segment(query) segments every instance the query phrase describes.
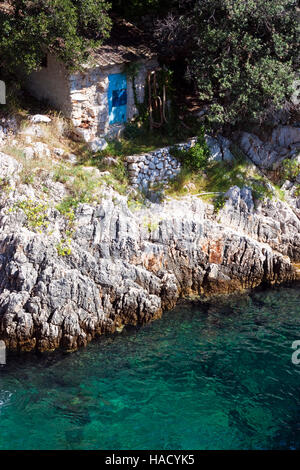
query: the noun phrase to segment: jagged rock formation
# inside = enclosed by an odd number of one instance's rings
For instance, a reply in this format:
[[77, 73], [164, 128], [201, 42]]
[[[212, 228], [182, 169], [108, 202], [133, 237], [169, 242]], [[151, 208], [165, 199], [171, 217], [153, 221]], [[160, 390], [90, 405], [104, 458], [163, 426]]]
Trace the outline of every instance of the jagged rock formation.
[[291, 126], [279, 126], [274, 128], [269, 141], [262, 141], [257, 135], [246, 132], [241, 134], [239, 143], [242, 149], [252, 161], [255, 164], [261, 168], [267, 170], [276, 170], [286, 158], [295, 158], [300, 149], [300, 128]]
[[254, 134], [245, 132], [241, 133], [239, 142], [242, 149], [252, 162], [266, 174], [272, 175], [272, 172], [280, 171], [281, 167], [288, 163], [294, 168], [293, 172], [284, 183], [281, 189], [284, 191], [286, 200], [298, 217], [300, 217], [300, 193], [299, 189], [300, 181], [300, 126], [287, 126], [278, 126], [274, 128], [271, 135], [267, 141], [262, 141], [259, 137]]
[[[233, 187], [227, 194], [225, 207], [216, 214], [213, 207], [196, 197], [173, 200], [130, 211], [125, 197], [106, 190], [101, 202], [94, 205], [82, 204], [77, 208], [70, 254], [66, 256], [57, 249], [59, 235], [65, 228], [65, 218], [51, 205], [43, 209], [49, 226], [40, 233], [27, 227], [25, 212], [14, 207], [20, 196], [18, 187], [7, 195], [0, 212], [0, 337], [11, 350], [51, 350], [61, 347], [71, 350], [84, 345], [97, 335], [122, 329], [124, 325], [148, 322], [161, 316], [163, 310], [172, 308], [180, 297], [193, 294], [208, 295], [230, 293], [264, 284], [272, 284], [295, 279], [296, 273], [292, 263], [300, 260], [300, 221], [288, 204], [268, 200], [255, 206], [250, 189]], [[53, 192], [59, 200], [59, 186]]]

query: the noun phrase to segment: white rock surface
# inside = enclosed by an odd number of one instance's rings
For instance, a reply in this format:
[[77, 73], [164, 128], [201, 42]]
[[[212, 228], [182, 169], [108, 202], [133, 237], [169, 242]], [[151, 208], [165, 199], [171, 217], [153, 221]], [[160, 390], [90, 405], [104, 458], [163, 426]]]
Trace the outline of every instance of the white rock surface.
[[17, 175], [21, 170], [22, 168], [22, 164], [20, 163], [14, 158], [2, 152], [0, 152], [0, 178], [5, 179], [12, 179], [13, 177], [17, 177]]
[[35, 124], [42, 123], [50, 123], [52, 119], [45, 115], [35, 114], [37, 115], [34, 115], [30, 118], [31, 122]]
[[98, 138], [89, 143], [89, 148], [90, 148], [92, 152], [96, 153], [97, 151], [101, 151], [105, 149], [108, 145], [107, 141], [103, 138]]
[[33, 147], [34, 153], [36, 158], [50, 158], [51, 156], [51, 152], [49, 148], [46, 143], [40, 142], [35, 142], [32, 147]]
[[[74, 234], [70, 243], [71, 251], [68, 256], [60, 255], [56, 246], [64, 236], [66, 220], [55, 208], [56, 198], [65, 196], [62, 184], [46, 184], [53, 193], [48, 203], [55, 203], [42, 211], [49, 226], [40, 233], [29, 227], [26, 214], [20, 209], [7, 212], [7, 200], [0, 199], [0, 326], [1, 338], [10, 350], [52, 350], [56, 348], [75, 349], [85, 344], [97, 335], [112, 332], [123, 326], [149, 322], [160, 317], [164, 310], [173, 308], [179, 297], [194, 294], [214, 295], [233, 292], [265, 284], [277, 284], [296, 277], [290, 260], [300, 261], [300, 222], [288, 205], [279, 201], [268, 200], [255, 209], [251, 192], [248, 188], [233, 188], [227, 193], [225, 206], [216, 216], [212, 206], [195, 197], [155, 204], [131, 212], [124, 197], [111, 190], [105, 190], [105, 197], [96, 205], [80, 204], [75, 213]], [[34, 190], [27, 185], [28, 191], [21, 198], [34, 201]], [[15, 192], [10, 199], [11, 208], [22, 196]]]

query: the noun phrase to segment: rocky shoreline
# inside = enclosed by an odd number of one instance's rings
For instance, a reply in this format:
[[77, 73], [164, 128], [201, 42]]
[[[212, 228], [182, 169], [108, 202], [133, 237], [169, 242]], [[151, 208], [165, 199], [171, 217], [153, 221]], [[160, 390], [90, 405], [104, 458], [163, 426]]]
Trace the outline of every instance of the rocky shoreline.
[[[286, 181], [281, 189], [285, 198], [279, 199], [270, 181], [265, 182], [274, 197], [257, 199], [249, 186], [232, 186], [225, 195], [220, 210], [196, 195], [167, 199], [160, 203], [130, 204], [129, 195], [138, 192], [130, 186], [125, 197], [111, 187], [109, 172], [92, 167], [77, 166], [76, 160], [64, 159], [63, 152], [56, 148], [52, 152], [44, 142], [45, 153], [33, 142], [36, 155], [23, 151], [22, 159], [16, 156], [38, 131], [38, 138], [48, 131], [35, 123], [22, 131], [20, 145], [16, 139], [11, 141], [13, 155], [0, 152], [0, 336], [11, 351], [51, 351], [57, 349], [76, 350], [101, 334], [122, 331], [125, 325], [143, 324], [159, 318], [165, 310], [172, 309], [180, 298], [198, 296], [202, 298], [239, 292], [260, 286], [275, 285], [299, 279], [300, 265], [300, 199], [297, 186], [300, 174], [295, 181]], [[241, 144], [249, 159], [253, 162], [251, 172], [274, 171], [273, 163], [283, 156], [295, 165], [299, 164], [299, 129], [286, 126], [272, 134], [272, 144], [263, 143], [250, 134], [241, 135]], [[213, 160], [223, 159], [224, 155], [214, 139], [210, 146]], [[79, 190], [85, 196], [85, 202], [76, 197]], [[13, 130], [12, 139], [19, 138]], [[5, 137], [11, 133], [6, 129]]]
[[233, 187], [226, 196], [225, 206], [216, 215], [213, 206], [196, 197], [169, 201], [133, 211], [129, 210], [126, 198], [111, 191], [101, 203], [96, 205], [81, 204], [76, 211], [75, 230], [71, 243], [71, 253], [63, 257], [57, 252], [55, 233], [65, 221], [56, 209], [49, 209], [47, 215], [50, 236], [27, 229], [21, 211], [8, 211], [2, 207], [0, 218], [0, 335], [10, 350], [27, 351], [47, 351], [61, 348], [73, 350], [85, 345], [95, 337], [104, 333], [119, 331], [125, 326], [148, 322], [159, 318], [164, 310], [173, 308], [179, 298], [185, 296], [226, 294], [264, 285], [278, 284], [297, 279], [297, 274], [293, 264], [300, 261], [300, 220], [286, 203], [268, 200], [255, 206], [250, 188]]

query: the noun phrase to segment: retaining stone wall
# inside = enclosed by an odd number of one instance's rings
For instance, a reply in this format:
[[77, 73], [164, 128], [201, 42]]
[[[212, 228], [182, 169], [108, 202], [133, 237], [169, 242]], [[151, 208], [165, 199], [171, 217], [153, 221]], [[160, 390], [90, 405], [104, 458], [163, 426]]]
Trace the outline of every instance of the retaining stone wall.
[[[129, 179], [132, 186], [136, 188], [145, 189], [154, 184], [161, 183], [166, 183], [180, 172], [181, 166], [180, 162], [170, 154], [171, 147], [164, 147], [145, 154], [128, 156], [126, 159], [127, 168], [129, 173]], [[197, 138], [193, 138], [186, 143], [183, 143], [176, 145], [177, 148], [186, 150], [195, 145]]]

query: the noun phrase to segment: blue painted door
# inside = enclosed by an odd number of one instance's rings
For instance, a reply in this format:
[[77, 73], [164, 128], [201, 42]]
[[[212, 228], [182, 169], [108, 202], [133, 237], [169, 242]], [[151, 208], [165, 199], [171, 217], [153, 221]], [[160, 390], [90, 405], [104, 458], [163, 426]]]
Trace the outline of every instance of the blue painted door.
[[109, 75], [108, 101], [109, 105], [109, 124], [121, 123], [126, 121], [127, 111], [127, 83], [126, 74], [113, 74]]

